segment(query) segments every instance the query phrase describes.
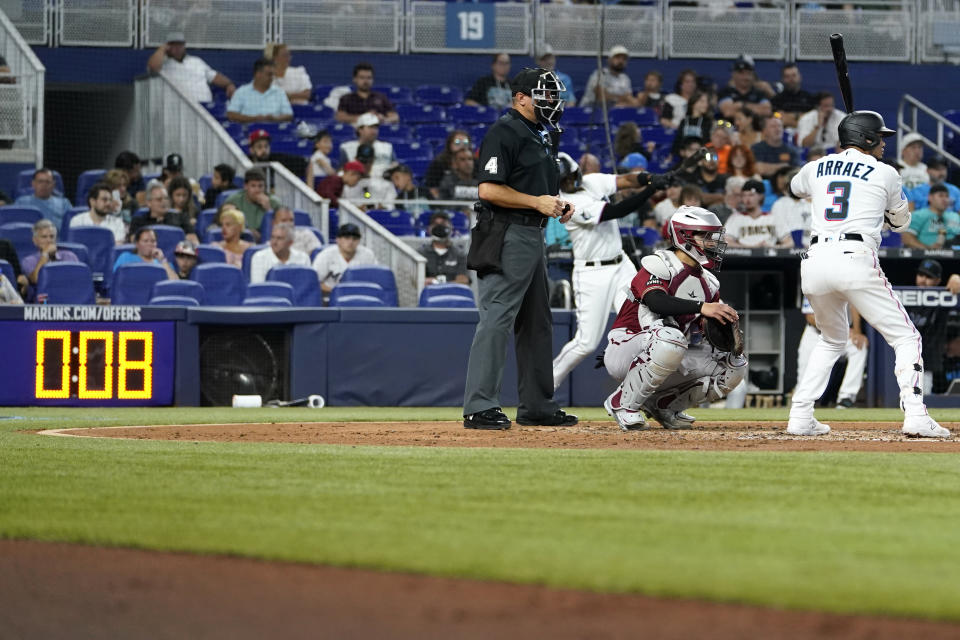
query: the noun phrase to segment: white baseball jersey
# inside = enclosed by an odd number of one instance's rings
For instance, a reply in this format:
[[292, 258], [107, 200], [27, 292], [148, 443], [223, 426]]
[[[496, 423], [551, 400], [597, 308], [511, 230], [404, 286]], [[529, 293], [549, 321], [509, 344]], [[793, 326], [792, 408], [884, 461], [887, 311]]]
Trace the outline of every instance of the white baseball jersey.
[[803, 230], [802, 246], [808, 247], [811, 233], [811, 203], [806, 200], [797, 200], [788, 196], [784, 196], [777, 199], [771, 208], [770, 215], [774, 220], [775, 228], [784, 229], [791, 233], [796, 230]]
[[831, 236], [843, 233], [858, 233], [873, 240], [873, 248], [879, 246], [885, 212], [894, 210], [906, 204], [901, 187], [901, 178], [895, 169], [872, 156], [851, 148], [806, 164], [791, 182], [791, 189], [798, 197], [810, 197], [812, 204], [811, 228], [813, 236]]
[[572, 243], [575, 260], [605, 260], [614, 258], [622, 252], [622, 245], [618, 222], [614, 220], [600, 222], [600, 216], [604, 207], [609, 203], [609, 196], [615, 193], [617, 176], [610, 174], [593, 173], [583, 177], [582, 190], [570, 194], [561, 192], [560, 197], [575, 205], [575, 213], [565, 225]]
[[789, 234], [790, 230], [785, 228], [778, 228], [776, 219], [771, 214], [762, 214], [755, 217], [736, 211], [729, 216], [724, 224], [726, 235], [734, 239], [741, 245], [749, 247], [775, 246], [781, 237]]

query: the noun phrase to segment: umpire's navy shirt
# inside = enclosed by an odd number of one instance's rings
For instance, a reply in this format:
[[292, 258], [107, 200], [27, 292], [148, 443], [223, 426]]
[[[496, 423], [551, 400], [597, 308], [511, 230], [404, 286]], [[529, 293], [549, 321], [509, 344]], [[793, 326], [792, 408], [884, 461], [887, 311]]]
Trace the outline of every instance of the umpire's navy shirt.
[[[546, 195], [559, 195], [559, 177], [557, 164], [553, 156], [550, 135], [541, 124], [529, 121], [514, 109], [510, 109], [488, 130], [481, 145], [479, 182], [490, 182], [504, 185], [524, 194], [535, 196]], [[540, 215], [534, 209], [517, 209], [496, 206], [487, 201], [482, 201], [494, 211]]]

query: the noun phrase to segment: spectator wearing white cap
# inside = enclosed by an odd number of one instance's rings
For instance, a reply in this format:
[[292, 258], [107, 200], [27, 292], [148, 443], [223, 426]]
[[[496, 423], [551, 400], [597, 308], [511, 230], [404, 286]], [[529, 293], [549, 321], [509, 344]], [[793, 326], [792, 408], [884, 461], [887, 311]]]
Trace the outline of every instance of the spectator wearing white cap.
[[258, 122], [287, 122], [293, 119], [292, 108], [284, 90], [273, 84], [274, 76], [274, 63], [262, 56], [253, 63], [253, 80], [237, 89], [227, 106], [227, 118], [232, 121], [241, 123]]
[[226, 76], [216, 71], [200, 58], [187, 54], [184, 32], [172, 32], [168, 34], [166, 43], [157, 48], [147, 61], [147, 69], [153, 73], [162, 72], [190, 98], [198, 102], [212, 102], [212, 95], [209, 85], [211, 83], [224, 89], [228, 98], [232, 97], [236, 89], [234, 83]]
[[357, 139], [340, 144], [340, 166], [345, 166], [347, 162], [357, 160], [357, 153], [360, 145], [368, 145], [372, 146], [374, 154], [373, 164], [370, 170], [373, 175], [380, 176], [395, 163], [394, 149], [391, 143], [378, 140], [380, 122], [377, 116], [371, 113], [365, 113], [357, 118], [354, 124], [356, 131]]
[[183, 240], [178, 243], [174, 250], [176, 269], [177, 274], [181, 280], [189, 279], [193, 269], [198, 264], [198, 257], [195, 243], [188, 240]]
[[[607, 67], [601, 70], [595, 70], [589, 77], [585, 91], [580, 102], [581, 107], [601, 104], [604, 99], [608, 108], [616, 106], [637, 106], [638, 102], [634, 95], [631, 78], [626, 73], [629, 56], [628, 50], [622, 45], [617, 45], [612, 47], [608, 53]], [[603, 77], [602, 83], [598, 80], [601, 72]]]
[[900, 173], [904, 190], [909, 191], [923, 184], [929, 184], [930, 180], [927, 165], [923, 162], [924, 144], [921, 134], [913, 132], [903, 136], [899, 144], [900, 158], [899, 162], [902, 166]]

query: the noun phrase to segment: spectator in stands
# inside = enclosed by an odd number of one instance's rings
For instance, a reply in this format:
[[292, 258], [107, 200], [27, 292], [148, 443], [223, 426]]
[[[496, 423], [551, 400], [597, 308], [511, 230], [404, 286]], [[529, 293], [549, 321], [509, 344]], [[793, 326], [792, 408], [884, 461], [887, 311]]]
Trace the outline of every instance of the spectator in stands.
[[772, 88], [767, 83], [759, 81], [755, 72], [753, 58], [747, 55], [742, 55], [734, 63], [729, 85], [720, 90], [718, 94], [718, 108], [724, 119], [732, 119], [737, 111], [746, 108], [759, 115], [765, 117], [772, 115], [772, 110], [770, 98], [773, 94]]
[[567, 106], [576, 106], [576, 100], [572, 78], [567, 74], [561, 71], [556, 71], [556, 57], [553, 48], [549, 45], [544, 45], [540, 56], [534, 60], [538, 67], [554, 72], [558, 79], [563, 83], [565, 90], [561, 93], [561, 97]]
[[147, 189], [147, 202], [148, 212], [144, 215], [135, 216], [131, 221], [129, 233], [133, 237], [141, 227], [160, 224], [179, 227], [184, 231], [185, 237], [196, 244], [198, 239], [195, 233], [195, 227], [191, 222], [188, 215], [170, 208], [170, 199], [166, 188], [157, 181], [151, 181]]
[[133, 237], [135, 246], [133, 251], [121, 253], [117, 258], [113, 266], [114, 272], [123, 265], [130, 264], [150, 263], [160, 265], [166, 270], [168, 280], [179, 280], [177, 272], [173, 270], [163, 252], [157, 245], [156, 233], [153, 229], [143, 226], [138, 229]]
[[218, 197], [225, 191], [234, 189], [233, 181], [236, 174], [235, 170], [231, 165], [225, 164], [219, 164], [214, 167], [211, 179], [211, 186], [204, 195], [204, 208], [214, 208]]
[[16, 288], [3, 274], [0, 274], [0, 304], [23, 304], [23, 301]]
[[926, 164], [930, 184], [921, 184], [909, 190], [905, 190], [907, 197], [915, 207], [926, 207], [931, 186], [943, 184], [947, 189], [949, 194], [948, 209], [956, 211], [960, 203], [960, 188], [946, 181], [948, 174], [947, 161], [940, 155], [932, 157]]
[[110, 169], [104, 176], [103, 181], [112, 191], [114, 206], [113, 214], [121, 217], [125, 224], [129, 224], [133, 214], [138, 207], [137, 202], [130, 195], [128, 189], [129, 179], [128, 175], [125, 171], [118, 169]]
[[817, 145], [824, 147], [840, 148], [838, 126], [846, 113], [835, 108], [835, 98], [830, 92], [818, 92], [815, 97], [816, 108], [802, 115], [797, 125], [797, 139], [800, 146], [808, 148]]
[[419, 253], [425, 257], [427, 261], [425, 267], [425, 285], [430, 285], [439, 283], [452, 282], [464, 284], [470, 284], [470, 280], [467, 272], [466, 255], [455, 247], [452, 242], [453, 226], [447, 213], [438, 212], [431, 215], [427, 230], [429, 241], [419, 249]]
[[622, 163], [627, 156], [634, 153], [638, 153], [642, 155], [648, 163], [651, 159], [653, 151], [657, 148], [653, 142], [645, 144], [643, 142], [641, 131], [634, 122], [627, 121], [620, 125], [616, 131], [613, 142], [614, 154], [617, 160], [618, 164]]
[[649, 163], [646, 156], [639, 152], [635, 151], [626, 155], [618, 166], [621, 173], [638, 172], [647, 170]]
[[242, 268], [244, 252], [253, 245], [248, 241], [242, 239], [241, 235], [245, 229], [245, 216], [237, 207], [225, 205], [219, 214], [222, 240], [213, 244], [225, 250], [227, 264]]
[[742, 177], [746, 179], [761, 179], [756, 170], [756, 162], [753, 154], [749, 147], [742, 144], [732, 145], [728, 158], [728, 175]]
[[195, 226], [198, 214], [198, 210], [194, 201], [190, 181], [186, 178], [182, 176], [178, 176], [170, 181], [168, 188], [171, 204], [171, 209], [182, 214], [190, 221], [191, 225]]
[[428, 199], [431, 195], [427, 189], [416, 186], [411, 170], [407, 165], [399, 164], [384, 172], [384, 178], [392, 183], [396, 191], [393, 208], [414, 214], [418, 214], [426, 209], [425, 205], [416, 201], [422, 201]]
[[914, 248], [941, 249], [950, 246], [950, 241], [960, 234], [960, 215], [956, 211], [948, 210], [949, 202], [949, 192], [946, 186], [941, 184], [930, 187], [927, 207], [913, 211], [909, 227], [901, 235], [905, 247]]
[[736, 142], [749, 148], [762, 140], [763, 119], [757, 116], [747, 109], [741, 109], [735, 113], [733, 120], [737, 133]]
[[679, 168], [679, 165], [686, 159], [698, 153], [703, 146], [703, 139], [696, 136], [686, 136], [681, 142], [674, 163], [674, 155], [668, 156], [668, 160], [676, 165], [674, 168]]
[[655, 205], [653, 211], [653, 215], [656, 222], [656, 226], [660, 228], [668, 222], [681, 204], [681, 195], [683, 184], [680, 178], [675, 175], [668, 179], [667, 187], [665, 191], [666, 197]]
[[682, 206], [704, 207], [703, 196], [702, 190], [696, 184], [686, 184], [681, 188], [680, 200]]
[[765, 196], [765, 198], [761, 205], [762, 210], [766, 213], [771, 212], [773, 204], [781, 197], [785, 195], [789, 190], [787, 176], [794, 173], [797, 167], [784, 166], [780, 168], [773, 174], [769, 180], [769, 189]]
[[[251, 161], [258, 163], [279, 162], [297, 176], [304, 176], [308, 163], [302, 155], [273, 152], [271, 146], [271, 137], [265, 129], [256, 129], [250, 132], [249, 140], [249, 157]], [[265, 175], [272, 170], [264, 167]]]
[[311, 98], [312, 84], [309, 76], [304, 66], [291, 67], [292, 54], [286, 44], [271, 43], [265, 47], [265, 58], [274, 62], [274, 75], [273, 84], [284, 91], [291, 104], [302, 105], [308, 104]]
[[719, 173], [724, 174], [728, 173], [728, 160], [730, 151], [732, 147], [732, 134], [733, 124], [725, 120], [718, 120], [715, 124], [711, 132], [709, 141], [706, 146], [711, 148], [717, 156], [718, 166]]
[[127, 173], [129, 181], [127, 189], [129, 194], [136, 200], [139, 206], [143, 206], [145, 201], [145, 193], [146, 185], [141, 172], [141, 160], [133, 151], [123, 151], [116, 156], [114, 167]]
[[505, 53], [498, 53], [493, 56], [491, 63], [491, 74], [477, 79], [473, 86], [466, 95], [464, 101], [465, 105], [482, 106], [488, 106], [499, 111], [509, 108], [512, 103], [512, 94], [509, 79], [511, 68], [511, 60], [509, 55]]
[[33, 194], [23, 195], [16, 199], [15, 205], [20, 206], [34, 207], [42, 212], [43, 217], [52, 221], [59, 226], [62, 221], [64, 215], [72, 206], [68, 199], [54, 193], [55, 185], [55, 179], [51, 169], [41, 168], [34, 172], [31, 184], [33, 189]]
[[361, 234], [359, 227], [352, 223], [344, 223], [338, 230], [336, 245], [327, 247], [316, 256], [312, 265], [317, 274], [323, 294], [328, 295], [340, 280], [345, 270], [350, 266], [361, 266], [378, 264], [375, 255], [369, 248], [359, 245]]
[[694, 137], [704, 140], [710, 139], [714, 123], [709, 95], [703, 92], [696, 91], [688, 102], [687, 113], [677, 127], [672, 149], [672, 153], [678, 153], [682, 139], [689, 137]]
[[379, 122], [376, 116], [368, 113], [360, 116], [354, 123], [356, 130], [357, 139], [340, 144], [340, 162], [341, 166], [352, 160], [364, 161], [358, 157], [358, 150], [363, 144], [372, 146], [374, 153], [374, 160], [371, 170], [375, 175], [379, 176], [396, 162], [392, 143], [379, 140]]
[[97, 183], [91, 187], [88, 193], [88, 211], [74, 216], [70, 221], [69, 227], [88, 226], [101, 226], [109, 230], [113, 233], [116, 245], [126, 242], [127, 229], [120, 215], [113, 215], [114, 205], [111, 189], [104, 183]]
[[796, 63], [791, 62], [783, 65], [781, 69], [781, 80], [782, 90], [771, 99], [772, 109], [780, 113], [785, 127], [794, 128], [798, 126], [798, 122], [801, 116], [811, 110], [816, 108], [816, 101], [810, 93], [801, 88], [802, 76]]
[[588, 152], [583, 154], [578, 161], [583, 175], [588, 175], [592, 173], [599, 173], [601, 170], [601, 164], [597, 156]]
[[719, 173], [717, 155], [711, 150], [700, 161], [693, 171], [681, 173], [681, 179], [689, 185], [695, 185], [702, 191], [701, 199], [704, 204], [696, 206], [710, 207], [723, 201], [727, 176]]
[[724, 224], [731, 214], [739, 210], [741, 203], [742, 188], [748, 179], [740, 176], [733, 176], [727, 178], [724, 191], [724, 201], [709, 208], [714, 212]]
[[227, 118], [232, 121], [241, 123], [258, 122], [287, 122], [292, 120], [293, 115], [292, 108], [285, 92], [273, 84], [275, 70], [272, 61], [262, 57], [254, 61], [252, 81], [238, 88], [227, 105]]
[[248, 227], [255, 240], [259, 241], [260, 237], [259, 229], [265, 214], [268, 210], [275, 210], [280, 204], [279, 200], [266, 192], [266, 179], [264, 174], [261, 170], [254, 168], [246, 171], [244, 177], [244, 189], [230, 196], [226, 202], [234, 206], [243, 213]]
[[341, 198], [349, 200], [356, 205], [368, 209], [392, 209], [395, 196], [395, 189], [392, 183], [382, 177], [384, 173], [376, 174], [373, 169], [375, 163], [373, 146], [366, 144], [358, 146], [356, 161], [364, 166], [363, 178], [356, 185], [344, 187]]
[[362, 163], [355, 160], [344, 164], [340, 175], [335, 175], [329, 176], [320, 181], [316, 188], [317, 193], [321, 196], [330, 200], [332, 206], [337, 206], [339, 199], [342, 195], [345, 187], [351, 187], [359, 183], [365, 172], [365, 168]]
[[[806, 162], [812, 162], [820, 159], [826, 155], [826, 152], [823, 146], [815, 145], [808, 150]], [[899, 173], [899, 166], [895, 166], [895, 167]]]
[[322, 245], [317, 237], [309, 227], [299, 226], [295, 226], [295, 216], [294, 212], [290, 207], [282, 206], [275, 210], [274, 215], [273, 224], [286, 224], [293, 225], [295, 229], [295, 236], [293, 248], [302, 252], [309, 257], [315, 249], [319, 249]]
[[[580, 106], [599, 106], [604, 100], [607, 108], [618, 106], [638, 106], [637, 100], [634, 96], [631, 79], [626, 72], [630, 52], [622, 45], [614, 45], [608, 53], [607, 68], [600, 70], [596, 70], [590, 75], [583, 95], [580, 102]], [[602, 74], [602, 83], [598, 74]]]
[[731, 214], [725, 223], [726, 233], [725, 237], [730, 247], [794, 247], [789, 229], [778, 228], [772, 216], [763, 213], [760, 205], [765, 194], [765, 188], [762, 182], [757, 180], [748, 180], [742, 188], [740, 210]]
[[27, 256], [22, 260], [21, 266], [31, 285], [36, 285], [39, 272], [42, 267], [49, 262], [79, 262], [78, 257], [71, 251], [64, 249], [58, 249], [56, 241], [57, 235], [57, 229], [50, 220], [42, 219], [33, 224], [33, 243], [37, 248], [37, 252]]
[[251, 260], [250, 277], [250, 283], [264, 282], [270, 270], [275, 266], [282, 264], [310, 266], [310, 260], [308, 255], [294, 248], [295, 232], [294, 224], [273, 224], [269, 246], [255, 252]]
[[330, 158], [333, 148], [333, 140], [331, 134], [326, 130], [318, 132], [314, 139], [314, 152], [311, 157], [306, 170], [306, 176], [305, 183], [313, 189], [318, 178], [323, 178], [334, 175], [336, 172]]
[[750, 147], [756, 160], [756, 168], [760, 175], [766, 178], [771, 177], [779, 168], [787, 166], [799, 166], [799, 153], [797, 149], [783, 141], [783, 124], [778, 118], [768, 117], [764, 124], [762, 140]]
[[398, 115], [393, 104], [385, 94], [372, 90], [374, 79], [374, 68], [369, 62], [360, 62], [353, 67], [353, 82], [355, 90], [340, 97], [336, 111], [335, 118], [338, 122], [355, 123], [359, 117], [368, 114], [376, 118], [377, 122], [396, 123], [398, 119]]
[[423, 183], [433, 198], [439, 198], [439, 185], [445, 174], [451, 167], [453, 156], [459, 149], [467, 149], [473, 151], [472, 141], [468, 133], [461, 129], [455, 129], [447, 135], [443, 150], [435, 156], [425, 172]]
[[674, 92], [665, 96], [660, 116], [662, 126], [673, 129], [678, 127], [687, 112], [687, 106], [690, 99], [698, 89], [698, 75], [693, 69], [686, 69], [681, 71], [674, 85]]
[[[805, 248], [809, 246], [812, 214], [809, 202], [795, 198], [789, 189], [784, 189], [782, 194], [773, 204], [770, 211], [777, 229], [788, 229], [791, 233], [797, 230], [803, 230], [801, 246]], [[791, 168], [786, 171], [782, 179], [784, 184], [788, 185], [799, 169]]]
[[658, 114], [662, 114], [663, 105], [665, 104], [665, 96], [662, 92], [663, 77], [661, 72], [657, 70], [650, 70], [645, 75], [643, 89], [636, 94], [636, 103], [638, 107], [654, 110]]
[[4, 238], [0, 238], [0, 259], [5, 260], [12, 266], [15, 275], [16, 285], [25, 292], [29, 284], [27, 277], [23, 274], [16, 249], [10, 241]]
[[236, 88], [233, 82], [227, 77], [211, 68], [201, 59], [186, 53], [185, 35], [181, 32], [173, 32], [168, 34], [166, 43], [157, 48], [147, 61], [148, 71], [155, 73], [162, 72], [190, 98], [197, 102], [209, 102], [213, 100], [212, 94], [208, 85], [211, 83], [224, 89], [228, 98], [233, 96]]
[[170, 182], [176, 178], [181, 177], [188, 180], [192, 194], [196, 197], [200, 197], [202, 194], [198, 183], [192, 178], [185, 175], [183, 169], [184, 164], [183, 157], [177, 153], [170, 153], [164, 157], [164, 164], [160, 179], [164, 187], [170, 192]]
[[473, 153], [467, 149], [460, 149], [454, 153], [451, 169], [446, 172], [438, 187], [441, 200], [478, 200], [478, 188], [479, 182], [475, 176], [474, 157]]
[[900, 163], [902, 167], [900, 171], [903, 189], [908, 193], [919, 185], [928, 184], [930, 180], [926, 165], [923, 161], [924, 143], [921, 134], [914, 132], [904, 135], [900, 143]]
[[184, 280], [189, 279], [192, 272], [198, 261], [196, 245], [188, 240], [184, 240], [179, 242], [175, 248], [175, 252], [176, 271], [179, 279]]

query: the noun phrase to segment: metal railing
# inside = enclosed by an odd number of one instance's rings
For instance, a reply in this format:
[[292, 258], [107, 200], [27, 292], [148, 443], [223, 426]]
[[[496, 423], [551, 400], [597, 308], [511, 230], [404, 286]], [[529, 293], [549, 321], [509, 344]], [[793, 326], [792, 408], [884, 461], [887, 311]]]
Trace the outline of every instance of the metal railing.
[[[946, 149], [946, 142], [951, 139], [960, 140], [960, 127], [907, 93], [901, 100], [898, 107], [897, 124], [897, 149], [901, 151], [901, 143], [903, 136], [909, 133], [916, 133], [921, 136], [925, 145], [935, 150], [956, 166], [960, 166], [960, 158]], [[932, 128], [935, 133], [933, 139], [921, 132], [921, 128], [929, 132], [931, 123], [926, 121], [921, 122], [921, 116], [928, 116], [932, 121]]]
[[56, 40], [60, 45], [67, 46], [129, 47], [135, 45], [137, 36], [136, 19], [136, 5], [134, 0], [98, 0], [92, 3], [88, 0], [56, 0]]
[[361, 42], [363, 51], [400, 52], [403, 36], [403, 3], [392, 0], [385, 2], [365, 3], [354, 0], [331, 0], [323, 2], [312, 0], [279, 0], [275, 17], [277, 40], [295, 49], [312, 50], [356, 50]]
[[141, 15], [142, 42], [146, 48], [156, 47], [166, 42], [167, 34], [172, 31], [183, 32], [191, 48], [246, 49], [263, 49], [272, 36], [275, 17], [272, 0], [144, 0]]
[[5, 13], [0, 10], [0, 50], [11, 72], [2, 74], [0, 81], [0, 139], [14, 140], [14, 148], [2, 151], [2, 156], [8, 160], [31, 162], [37, 167], [43, 166], [44, 125], [44, 100], [45, 68]]

